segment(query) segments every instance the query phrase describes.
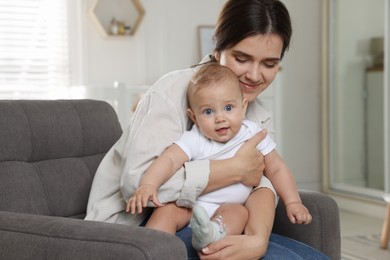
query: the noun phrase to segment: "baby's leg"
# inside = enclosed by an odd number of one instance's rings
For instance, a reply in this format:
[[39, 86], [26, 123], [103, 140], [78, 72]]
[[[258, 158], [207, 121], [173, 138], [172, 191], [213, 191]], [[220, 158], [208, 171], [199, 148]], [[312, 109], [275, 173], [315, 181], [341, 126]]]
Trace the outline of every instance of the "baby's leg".
[[175, 234], [177, 230], [179, 230], [188, 224], [190, 220], [191, 216], [191, 209], [176, 206], [174, 202], [166, 204], [165, 206], [155, 208], [153, 212], [145, 226], [148, 228], [154, 229], [166, 232], [171, 234]]
[[247, 208], [243, 205], [241, 204], [223, 204], [218, 208], [214, 214], [211, 219], [213, 219], [219, 216], [223, 216], [223, 221], [225, 225], [226, 233], [228, 235], [241, 235], [243, 232], [247, 223], [249, 216], [249, 212]]
[[191, 227], [193, 232], [192, 241], [193, 247], [198, 251], [211, 243], [221, 239], [227, 235], [237, 235], [242, 234], [248, 219], [248, 211], [242, 204], [224, 204], [216, 210], [214, 214], [210, 219], [205, 210], [200, 206], [195, 206], [193, 210], [193, 215], [191, 219]]

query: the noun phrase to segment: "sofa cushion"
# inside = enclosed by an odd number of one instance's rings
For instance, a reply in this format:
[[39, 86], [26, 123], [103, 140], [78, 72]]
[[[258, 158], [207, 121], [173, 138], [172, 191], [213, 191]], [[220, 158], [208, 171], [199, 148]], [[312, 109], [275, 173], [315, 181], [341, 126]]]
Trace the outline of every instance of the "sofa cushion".
[[0, 139], [2, 140], [0, 148], [0, 187], [2, 194], [0, 201], [0, 210], [44, 215], [61, 216], [82, 216], [85, 212], [89, 193], [93, 177], [100, 162], [106, 153], [118, 139], [122, 131], [115, 112], [107, 102], [92, 100], [57, 100], [53, 101], [33, 100], [0, 100]]

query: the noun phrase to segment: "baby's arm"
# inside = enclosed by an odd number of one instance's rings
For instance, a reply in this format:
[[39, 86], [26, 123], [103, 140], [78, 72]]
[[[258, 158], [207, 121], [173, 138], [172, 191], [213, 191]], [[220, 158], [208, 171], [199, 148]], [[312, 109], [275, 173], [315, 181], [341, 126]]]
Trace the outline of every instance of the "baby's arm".
[[303, 224], [308, 224], [311, 222], [312, 218], [307, 208], [302, 204], [294, 178], [291, 172], [287, 166], [279, 155], [276, 150], [274, 150], [265, 156], [265, 174], [271, 181], [274, 186], [276, 191], [282, 199], [286, 207], [286, 210], [288, 217], [292, 223]]
[[141, 214], [142, 208], [146, 207], [148, 201], [151, 201], [158, 207], [163, 205], [160, 202], [157, 197], [157, 191], [160, 186], [173, 176], [175, 172], [183, 166], [186, 161], [187, 163], [189, 159], [186, 153], [176, 144], [172, 144], [153, 162], [142, 177], [139, 186], [134, 193], [130, 198], [127, 203], [126, 212], [129, 212], [134, 215], [136, 211]]

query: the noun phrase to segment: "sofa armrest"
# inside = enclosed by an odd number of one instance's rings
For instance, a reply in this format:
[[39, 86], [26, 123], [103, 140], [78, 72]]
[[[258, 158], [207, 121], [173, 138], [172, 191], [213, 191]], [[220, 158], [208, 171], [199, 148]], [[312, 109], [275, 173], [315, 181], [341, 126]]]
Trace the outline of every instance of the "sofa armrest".
[[2, 259], [95, 259], [175, 259], [187, 259], [185, 244], [179, 238], [159, 231], [138, 227], [74, 219], [15, 213], [0, 211], [0, 250]]
[[293, 224], [288, 220], [283, 202], [280, 199], [277, 207], [273, 230], [274, 233], [289, 237], [309, 245], [319, 250], [327, 255], [332, 259], [336, 260], [341, 258], [341, 245], [340, 232], [339, 209], [334, 199], [327, 195], [322, 193], [309, 191], [299, 191], [303, 203], [309, 210], [313, 218], [312, 223], [308, 225], [301, 225]]

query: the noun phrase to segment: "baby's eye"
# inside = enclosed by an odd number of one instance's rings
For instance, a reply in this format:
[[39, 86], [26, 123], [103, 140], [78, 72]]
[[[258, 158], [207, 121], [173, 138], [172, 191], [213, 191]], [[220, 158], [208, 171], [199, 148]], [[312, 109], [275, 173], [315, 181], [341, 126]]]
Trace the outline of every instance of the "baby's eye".
[[209, 108], [206, 109], [202, 112], [206, 115], [211, 115], [213, 112], [213, 110]]
[[233, 106], [231, 105], [226, 105], [224, 109], [225, 109], [225, 111], [229, 112], [233, 110]]

